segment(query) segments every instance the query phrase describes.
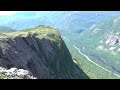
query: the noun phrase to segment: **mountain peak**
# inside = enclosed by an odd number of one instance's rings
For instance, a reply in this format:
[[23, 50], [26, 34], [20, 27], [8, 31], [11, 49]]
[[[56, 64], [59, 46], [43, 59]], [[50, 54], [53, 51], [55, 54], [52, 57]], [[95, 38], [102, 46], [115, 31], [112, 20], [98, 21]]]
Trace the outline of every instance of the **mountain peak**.
[[10, 68], [14, 67], [20, 69], [28, 70], [33, 76], [42, 79], [61, 79], [83, 78], [88, 78], [73, 61], [70, 53], [60, 35], [60, 34], [56, 28], [48, 26], [37, 26], [37, 27], [15, 32], [9, 33], [4, 33], [7, 37], [8, 35], [8, 39], [0, 41], [0, 66], [4, 67], [9, 69]]

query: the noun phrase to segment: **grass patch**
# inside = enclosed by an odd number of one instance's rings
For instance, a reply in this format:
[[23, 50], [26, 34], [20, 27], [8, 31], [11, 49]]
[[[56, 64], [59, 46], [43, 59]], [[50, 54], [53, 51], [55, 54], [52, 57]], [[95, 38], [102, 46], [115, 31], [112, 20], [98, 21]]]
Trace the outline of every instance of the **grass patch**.
[[29, 35], [32, 35], [30, 36], [35, 35], [36, 38], [43, 39], [41, 38], [49, 39], [53, 41], [57, 42], [61, 41], [60, 34], [60, 33], [57, 28], [51, 26], [39, 25], [39, 26], [32, 28], [30, 28], [18, 31], [14, 32], [9, 32], [11, 33], [7, 32], [8, 33], [4, 32], [0, 32], [0, 40], [2, 40], [6, 37], [5, 36], [11, 39], [12, 39], [18, 36], [25, 37]]
[[0, 79], [4, 79], [9, 77], [8, 76], [3, 74], [0, 74]]

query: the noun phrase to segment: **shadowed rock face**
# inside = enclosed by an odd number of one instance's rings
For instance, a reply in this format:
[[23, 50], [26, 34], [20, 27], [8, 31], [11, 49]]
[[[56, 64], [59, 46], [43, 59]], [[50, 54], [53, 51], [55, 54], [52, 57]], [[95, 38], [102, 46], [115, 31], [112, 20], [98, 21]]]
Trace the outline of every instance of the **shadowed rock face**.
[[61, 37], [58, 38], [62, 39], [58, 42], [53, 41], [49, 39], [41, 38], [42, 39], [35, 37], [37, 36], [37, 32], [31, 35], [29, 34], [24, 37], [20, 36], [19, 35], [11, 39], [9, 39], [5, 41], [0, 41], [0, 66], [7, 68], [15, 67], [19, 69], [24, 69], [30, 71], [31, 74], [32, 72], [32, 75], [40, 79], [72, 79], [76, 78], [77, 79], [84, 78], [88, 78], [79, 68], [72, 60], [71, 56], [64, 42]]

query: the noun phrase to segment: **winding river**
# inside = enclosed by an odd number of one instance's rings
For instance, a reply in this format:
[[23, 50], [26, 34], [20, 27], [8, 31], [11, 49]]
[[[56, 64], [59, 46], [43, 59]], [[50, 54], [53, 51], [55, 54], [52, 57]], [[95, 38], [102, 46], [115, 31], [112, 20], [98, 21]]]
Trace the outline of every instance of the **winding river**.
[[[72, 46], [77, 49], [82, 56], [83, 54], [84, 58], [85, 56], [87, 60], [92, 63], [106, 71], [113, 74], [118, 77], [120, 78], [120, 75], [116, 74], [117, 73], [112, 72], [98, 64], [91, 60], [88, 56], [81, 52], [83, 50], [81, 50], [77, 47], [74, 45]], [[112, 66], [105, 62], [101, 59], [100, 58], [102, 57], [99, 57], [99, 61], [106, 63], [105, 64], [110, 66], [111, 68], [119, 73], [120, 73], [120, 71], [119, 71], [113, 66]], [[82, 47], [81, 49], [83, 49]], [[97, 58], [97, 60], [98, 60], [98, 59]]]

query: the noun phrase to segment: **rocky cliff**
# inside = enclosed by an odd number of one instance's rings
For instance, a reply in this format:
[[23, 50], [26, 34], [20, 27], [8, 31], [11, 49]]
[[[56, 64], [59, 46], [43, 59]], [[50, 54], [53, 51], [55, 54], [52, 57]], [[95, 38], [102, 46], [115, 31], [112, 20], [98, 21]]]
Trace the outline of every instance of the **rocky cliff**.
[[20, 69], [24, 69], [29, 71], [33, 76], [38, 78], [39, 79], [75, 79], [80, 78], [78, 79], [84, 78], [88, 78], [73, 61], [69, 52], [57, 29], [53, 27], [45, 26], [37, 26], [39, 27], [31, 28], [25, 30], [9, 33], [1, 33], [0, 36], [0, 66], [5, 68], [9, 69], [13, 67]]

